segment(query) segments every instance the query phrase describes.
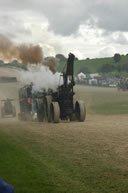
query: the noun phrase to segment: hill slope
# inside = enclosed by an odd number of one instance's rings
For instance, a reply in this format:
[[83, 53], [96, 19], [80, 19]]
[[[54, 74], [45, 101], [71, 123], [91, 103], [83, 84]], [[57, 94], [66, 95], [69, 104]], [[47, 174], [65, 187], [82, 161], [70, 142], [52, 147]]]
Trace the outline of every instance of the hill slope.
[[[97, 73], [100, 67], [104, 64], [112, 64], [116, 66], [117, 64], [121, 64], [121, 65], [128, 62], [128, 56], [121, 56], [121, 61], [117, 63], [116, 64], [113, 58], [114, 57], [102, 58], [91, 59], [81, 60], [75, 60], [74, 69], [74, 74], [76, 75], [80, 72], [82, 68], [87, 67], [90, 73]], [[63, 72], [64, 67], [66, 63], [67, 62], [61, 62], [57, 67], [57, 71], [62, 72]]]

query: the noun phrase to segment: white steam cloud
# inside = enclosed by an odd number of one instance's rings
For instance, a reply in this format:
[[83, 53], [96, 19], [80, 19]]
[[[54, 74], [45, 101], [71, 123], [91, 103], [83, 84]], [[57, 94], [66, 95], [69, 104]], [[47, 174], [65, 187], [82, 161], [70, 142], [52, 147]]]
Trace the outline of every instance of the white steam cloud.
[[21, 71], [20, 76], [20, 81], [25, 84], [28, 84], [33, 83], [33, 86], [36, 91], [38, 91], [42, 89], [47, 89], [45, 90], [51, 89], [56, 90], [59, 85], [63, 84], [63, 82], [61, 74], [57, 72], [54, 74], [50, 71], [48, 67], [40, 65], [30, 65], [32, 66], [28, 67], [28, 71]]

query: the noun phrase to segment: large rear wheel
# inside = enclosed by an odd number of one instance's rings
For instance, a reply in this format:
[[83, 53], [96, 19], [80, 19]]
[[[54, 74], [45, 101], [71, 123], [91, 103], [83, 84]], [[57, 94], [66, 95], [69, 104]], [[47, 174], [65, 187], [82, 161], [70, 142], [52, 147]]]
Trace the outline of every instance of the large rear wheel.
[[77, 121], [83, 122], [85, 120], [86, 116], [86, 112], [85, 103], [82, 101], [77, 101], [75, 105], [75, 113]]
[[60, 116], [60, 108], [58, 102], [52, 102], [50, 106], [50, 117], [52, 122], [57, 123], [59, 122]]

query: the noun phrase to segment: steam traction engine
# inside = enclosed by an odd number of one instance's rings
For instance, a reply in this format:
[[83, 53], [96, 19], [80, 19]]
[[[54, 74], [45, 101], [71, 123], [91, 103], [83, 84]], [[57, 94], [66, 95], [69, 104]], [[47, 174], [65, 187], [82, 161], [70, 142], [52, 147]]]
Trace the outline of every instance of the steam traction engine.
[[63, 72], [63, 84], [58, 87], [57, 91], [49, 90], [46, 93], [44, 89], [39, 92], [33, 92], [32, 84], [24, 87], [19, 90], [20, 107], [20, 111], [21, 111], [19, 115], [20, 119], [25, 120], [27, 120], [26, 115], [30, 117], [31, 117], [31, 114], [36, 113], [38, 121], [46, 121], [51, 122], [58, 123], [60, 119], [65, 120], [69, 119], [72, 121], [83, 121], [85, 120], [86, 112], [85, 105], [83, 101], [78, 101], [75, 96], [74, 89], [73, 89], [75, 84], [74, 79], [73, 69], [74, 67], [74, 61], [75, 57], [74, 55], [70, 53], [67, 61], [67, 65], [66, 72]]

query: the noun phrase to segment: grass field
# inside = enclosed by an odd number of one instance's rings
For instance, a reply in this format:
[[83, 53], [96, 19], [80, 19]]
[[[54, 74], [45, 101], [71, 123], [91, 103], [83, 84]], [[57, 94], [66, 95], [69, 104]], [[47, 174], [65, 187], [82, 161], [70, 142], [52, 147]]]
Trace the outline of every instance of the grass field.
[[[117, 64], [123, 64], [128, 63], [128, 56], [122, 56], [120, 62], [116, 63], [115, 62], [113, 58], [114, 57], [104, 58], [98, 58], [86, 60], [81, 60], [75, 61], [74, 67], [74, 71], [75, 75], [77, 75], [83, 67], [88, 67], [89, 72], [92, 73], [96, 73], [98, 72], [100, 67], [104, 64], [114, 64], [112, 65], [117, 66]], [[60, 72], [63, 72], [64, 67], [66, 63], [67, 62], [63, 62], [61, 63], [57, 66], [57, 70]]]
[[82, 86], [84, 87], [77, 86], [76, 88], [76, 92], [79, 100], [80, 99], [82, 98], [85, 102], [89, 113], [94, 113], [110, 115], [115, 114], [128, 114], [128, 92], [118, 91], [117, 88], [108, 88], [94, 87]]
[[[10, 118], [6, 119], [0, 119], [0, 177], [7, 182], [11, 184], [15, 187], [15, 192], [20, 193], [83, 193], [128, 193], [128, 146], [127, 142], [128, 136], [128, 113], [127, 108], [128, 92], [120, 92], [112, 88], [89, 87], [77, 86], [75, 89], [79, 99], [83, 99], [86, 103], [87, 111], [87, 116], [86, 121], [82, 123], [76, 122], [62, 122], [58, 124], [54, 124], [31, 122], [19, 122], [18, 120]], [[0, 86], [0, 89], [11, 88], [10, 97], [13, 96], [14, 91], [16, 92], [18, 86], [12, 86], [4, 85], [4, 87]]]

